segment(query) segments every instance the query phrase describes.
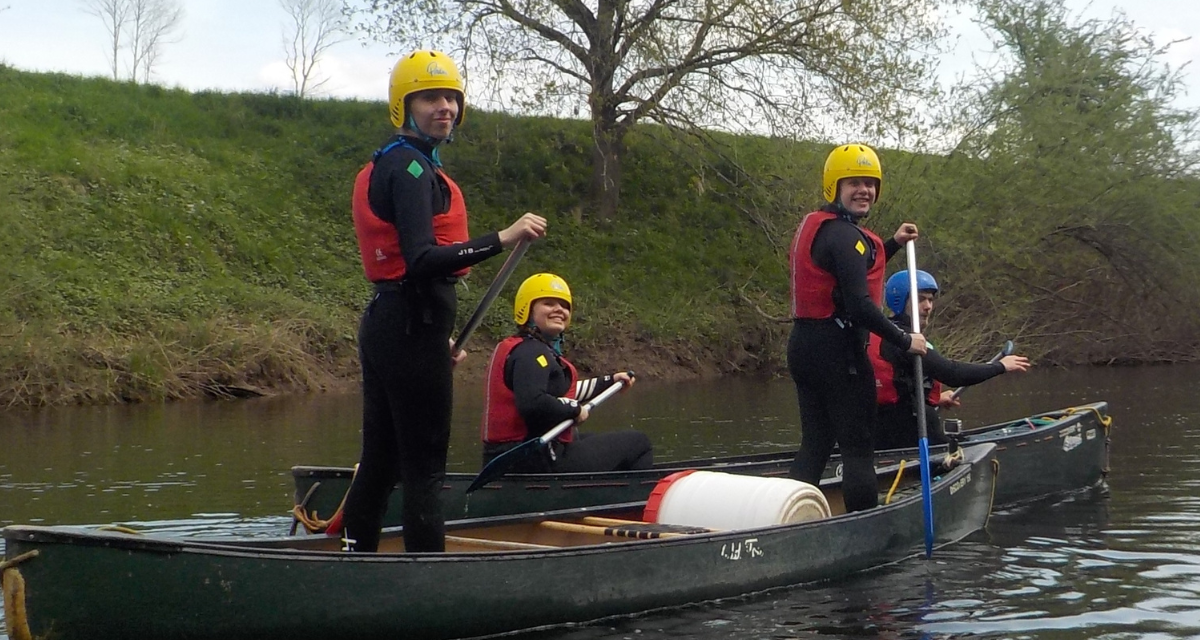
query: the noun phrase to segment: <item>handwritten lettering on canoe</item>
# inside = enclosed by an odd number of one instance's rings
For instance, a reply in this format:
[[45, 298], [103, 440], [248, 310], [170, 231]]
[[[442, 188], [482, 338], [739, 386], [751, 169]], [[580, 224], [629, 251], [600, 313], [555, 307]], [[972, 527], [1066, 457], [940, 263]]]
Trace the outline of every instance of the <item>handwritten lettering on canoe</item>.
[[730, 560], [740, 560], [748, 558], [754, 558], [763, 556], [763, 550], [757, 546], [757, 538], [750, 538], [742, 541], [722, 544], [720, 555], [724, 558]]

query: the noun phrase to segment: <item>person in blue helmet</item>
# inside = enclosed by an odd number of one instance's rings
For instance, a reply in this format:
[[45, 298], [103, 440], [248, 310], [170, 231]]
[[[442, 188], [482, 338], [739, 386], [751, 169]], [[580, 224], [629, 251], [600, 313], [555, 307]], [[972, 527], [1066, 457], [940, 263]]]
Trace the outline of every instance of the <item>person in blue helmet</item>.
[[[869, 349], [876, 380], [878, 410], [873, 439], [876, 450], [915, 447], [918, 443], [918, 422], [914, 398], [915, 389], [913, 356], [872, 334]], [[922, 356], [924, 399], [922, 406], [926, 413], [927, 436], [931, 444], [945, 444], [948, 440], [941, 426], [939, 408], [959, 406], [958, 400], [951, 398], [952, 391], [942, 391], [942, 386], [963, 386], [977, 384], [1007, 372], [1024, 372], [1031, 366], [1026, 356], [1008, 355], [994, 363], [978, 364], [950, 360], [939, 354], [931, 343], [927, 343], [927, 353]], [[912, 330], [909, 299], [910, 283], [908, 271], [901, 271], [892, 275], [885, 284], [885, 301], [892, 314], [891, 319], [904, 333]], [[919, 269], [916, 274], [921, 330], [926, 330], [939, 287], [933, 275]]]

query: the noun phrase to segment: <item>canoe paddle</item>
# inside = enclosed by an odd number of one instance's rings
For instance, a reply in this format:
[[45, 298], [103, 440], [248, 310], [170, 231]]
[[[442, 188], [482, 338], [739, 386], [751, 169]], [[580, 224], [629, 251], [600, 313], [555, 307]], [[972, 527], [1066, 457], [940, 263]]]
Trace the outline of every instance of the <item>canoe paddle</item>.
[[[504, 475], [510, 467], [528, 457], [539, 453], [556, 437], [575, 423], [575, 418], [563, 421], [539, 437], [530, 439], [492, 459], [479, 473], [466, 490], [468, 494], [480, 488]], [[614, 384], [584, 405], [589, 412], [626, 386], [625, 382], [621, 381]], [[629, 372], [632, 377], [634, 372]]]
[[[987, 363], [989, 364], [993, 364], [1000, 361], [1003, 358], [1012, 354], [1015, 350], [1015, 346], [1012, 340], [1007, 340], [1000, 351]], [[963, 386], [956, 389], [952, 394], [950, 399], [955, 400], [960, 396], [967, 387]]]
[[[921, 471], [926, 557], [931, 557], [934, 539], [934, 527], [931, 492], [931, 481], [924, 392], [923, 360], [921, 354], [913, 354], [914, 376], [914, 398], [918, 423], [919, 447], [919, 454]], [[906, 243], [907, 266], [909, 283], [909, 302], [913, 333], [920, 333], [919, 299], [917, 284], [917, 271], [914, 239]]]
[[461, 352], [467, 340], [477, 328], [481, 322], [488, 309], [501, 290], [528, 248], [530, 240], [521, 240], [503, 264], [498, 273], [455, 341], [451, 351], [452, 356]]

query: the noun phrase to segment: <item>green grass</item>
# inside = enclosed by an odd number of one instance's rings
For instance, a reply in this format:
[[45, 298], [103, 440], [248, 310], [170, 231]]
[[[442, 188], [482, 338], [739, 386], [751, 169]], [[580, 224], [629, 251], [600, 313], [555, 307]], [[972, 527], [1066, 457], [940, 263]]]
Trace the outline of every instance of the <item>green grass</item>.
[[[348, 211], [352, 177], [389, 133], [384, 104], [353, 101], [305, 101], [275, 95], [200, 93], [62, 75], [27, 73], [0, 66], [0, 345], [0, 405], [128, 401], [220, 395], [245, 387], [285, 391], [323, 388], [356, 376], [355, 330], [369, 287], [363, 278]], [[477, 349], [511, 331], [511, 294], [523, 276], [553, 270], [570, 281], [577, 302], [569, 349], [576, 360], [597, 370], [632, 365], [648, 372], [780, 372], [788, 325], [768, 318], [785, 316], [788, 302], [786, 249], [798, 218], [817, 203], [824, 146], [770, 139], [715, 135], [720, 151], [696, 148], [654, 127], [637, 128], [629, 138], [619, 219], [600, 225], [583, 214], [590, 174], [589, 125], [585, 122], [513, 117], [471, 109], [456, 142], [442, 153], [449, 172], [465, 191], [474, 235], [504, 226], [527, 210], [550, 219], [550, 236], [532, 249], [482, 327]], [[893, 152], [883, 208], [871, 222], [886, 237], [901, 219], [938, 220], [931, 262], [943, 283], [976, 286], [983, 249], [1005, 251], [998, 236], [977, 234], [992, 212], [950, 217], [932, 205], [932, 160]], [[984, 354], [1021, 319], [988, 319], [967, 291], [960, 309], [947, 311], [946, 331], [965, 337], [948, 345], [951, 352]], [[493, 260], [477, 267], [460, 293], [463, 319], [478, 300], [502, 261]]]

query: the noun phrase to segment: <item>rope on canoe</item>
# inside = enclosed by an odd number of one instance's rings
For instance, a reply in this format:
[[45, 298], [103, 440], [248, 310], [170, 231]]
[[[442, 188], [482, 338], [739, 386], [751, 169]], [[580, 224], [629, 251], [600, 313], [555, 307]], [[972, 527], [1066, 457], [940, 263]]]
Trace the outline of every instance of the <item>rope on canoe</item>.
[[305, 527], [310, 534], [322, 533], [326, 531], [332, 518], [329, 520], [320, 519], [319, 514], [315, 511], [309, 513], [303, 506], [298, 504], [293, 507], [292, 514], [295, 520]]
[[1000, 470], [1000, 459], [994, 456], [991, 460], [993, 471], [991, 489], [989, 493], [989, 506], [984, 526], [986, 528], [987, 522], [990, 521], [990, 516], [993, 512], [995, 496], [995, 491]]
[[903, 471], [907, 461], [903, 459], [901, 459], [898, 464], [898, 469], [894, 480], [885, 498], [884, 504], [890, 504], [890, 503], [895, 492], [903, 475]]
[[949, 452], [944, 455], [941, 461], [942, 468], [948, 471], [953, 469], [961, 463], [965, 461], [965, 455], [961, 445], [953, 452]]
[[[308, 502], [319, 485], [319, 482], [309, 489], [301, 503], [294, 506], [292, 512], [295, 521], [303, 525], [310, 534], [323, 533], [334, 535], [341, 532], [341, 521], [346, 499], [359, 470], [359, 464], [355, 464], [350, 483], [337, 509], [331, 517], [327, 520], [320, 519], [316, 511], [309, 513], [306, 508]], [[335, 530], [330, 532], [331, 524]]]
[[1112, 422], [1112, 417], [1101, 414], [1099, 410], [1094, 406], [1085, 406], [1081, 407], [1073, 407], [1069, 408], [1064, 411], [1064, 416], [1075, 415], [1075, 414], [1091, 412], [1095, 414], [1098, 421], [1105, 429], [1106, 434], [1110, 427]]
[[25, 582], [16, 565], [40, 555], [38, 550], [33, 550], [0, 563], [0, 587], [2, 587], [5, 616], [5, 629], [8, 636], [11, 640], [32, 640], [32, 635], [28, 625], [25, 601]]

